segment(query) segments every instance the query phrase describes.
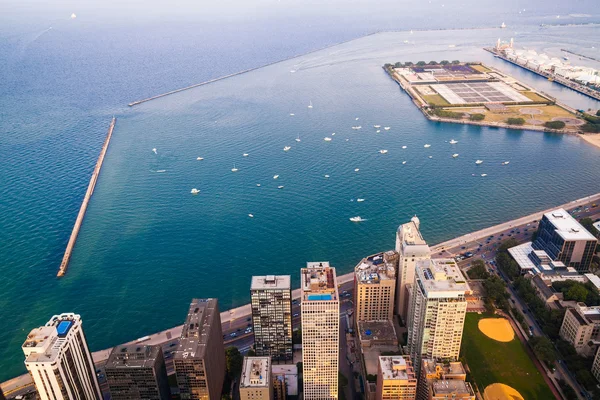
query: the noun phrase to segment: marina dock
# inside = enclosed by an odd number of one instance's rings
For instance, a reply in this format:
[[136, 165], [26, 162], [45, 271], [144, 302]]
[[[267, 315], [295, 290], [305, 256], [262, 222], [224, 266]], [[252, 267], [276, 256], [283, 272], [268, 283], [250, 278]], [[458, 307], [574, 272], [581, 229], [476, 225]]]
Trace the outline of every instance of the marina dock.
[[68, 267], [74, 245], [75, 245], [89, 202], [94, 190], [105, 156], [107, 150], [110, 142], [116, 121], [116, 117], [113, 117], [108, 130], [107, 135], [102, 146], [101, 151], [93, 171], [90, 181], [77, 217], [70, 237], [59, 269], [56, 277], [61, 277], [65, 275]]

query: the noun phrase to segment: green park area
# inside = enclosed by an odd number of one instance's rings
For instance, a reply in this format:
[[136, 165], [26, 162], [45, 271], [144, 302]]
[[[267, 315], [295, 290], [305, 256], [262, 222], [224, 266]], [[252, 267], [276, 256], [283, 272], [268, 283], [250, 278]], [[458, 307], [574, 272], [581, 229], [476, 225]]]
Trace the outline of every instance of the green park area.
[[490, 338], [481, 332], [478, 327], [479, 320], [483, 318], [497, 318], [492, 314], [467, 313], [465, 321], [463, 338], [461, 350], [461, 358], [468, 366], [470, 373], [470, 378], [482, 394], [486, 387], [494, 383], [502, 383], [515, 389], [526, 399], [554, 399], [552, 392], [545, 382], [542, 376], [529, 357], [523, 345], [517, 337], [508, 342], [500, 342]]

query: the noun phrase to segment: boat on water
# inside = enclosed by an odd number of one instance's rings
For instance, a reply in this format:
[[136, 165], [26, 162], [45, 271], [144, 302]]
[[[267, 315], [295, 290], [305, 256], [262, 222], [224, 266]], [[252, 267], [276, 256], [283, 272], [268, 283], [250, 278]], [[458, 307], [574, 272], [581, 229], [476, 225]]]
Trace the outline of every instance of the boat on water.
[[407, 162], [408, 161], [403, 161], [402, 163], [404, 166]]
[[483, 177], [486, 177], [488, 175], [484, 173], [480, 175]]
[[310, 109], [312, 109], [313, 108], [312, 101], [310, 101], [308, 107]]
[[247, 153], [243, 153], [243, 157], [247, 157], [250, 155]]
[[478, 165], [482, 164], [483, 162], [483, 160], [476, 160], [475, 164]]
[[285, 146], [283, 149], [283, 151], [287, 151], [286, 152], [290, 150], [291, 148], [291, 146]]
[[332, 136], [335, 136], [337, 134], [334, 132], [333, 131]]
[[455, 48], [457, 46], [455, 44], [451, 44], [447, 47], [451, 48]]
[[363, 202], [366, 200], [363, 198], [357, 198], [357, 202]]
[[403, 147], [402, 145], [402, 149], [406, 149], [407, 147], [405, 144]]
[[279, 175], [275, 175], [274, 174], [273, 179], [278, 179], [279, 177]]
[[374, 125], [374, 128], [379, 129], [377, 128], [381, 128], [381, 125]]
[[376, 129], [376, 133], [380, 133], [380, 132], [379, 128], [377, 131]]
[[357, 216], [349, 218], [350, 221], [355, 222], [362, 222], [366, 220], [364, 219], [359, 216]]
[[385, 129], [386, 131], [391, 129], [391, 127], [387, 126], [389, 127], [384, 127], [384, 131]]
[[353, 126], [352, 129], [355, 130], [359, 130], [363, 127], [361, 126]]
[[501, 28], [506, 28], [506, 24], [503, 22], [500, 27]]
[[295, 140], [297, 142], [301, 142], [301, 140], [299, 136], [299, 133], [297, 137]]
[[237, 172], [238, 170], [239, 169], [235, 167], [235, 163], [233, 167], [231, 170], [233, 172]]
[[332, 139], [331, 137], [325, 137], [324, 140], [325, 141], [329, 142], [333, 140]]
[[426, 144], [425, 143], [424, 148], [428, 148], [432, 146], [430, 144]]
[[202, 157], [197, 157], [197, 160], [200, 161], [204, 160], [204, 158]]
[[163, 169], [164, 170], [156, 170], [157, 173], [163, 173], [167, 171]]
[[251, 218], [254, 218], [254, 215], [250, 213], [250, 214], [247, 215]]
[[355, 168], [354, 172], [355, 170], [355, 172], [359, 172], [359, 168]]
[[383, 154], [387, 154], [388, 152], [388, 150], [386, 149], [382, 149], [378, 151], [380, 152], [379, 153]]
[[501, 164], [503, 165], [507, 165], [511, 162], [509, 161], [505, 161]]
[[260, 184], [256, 184], [257, 187], [260, 187], [262, 185]]
[[355, 120], [358, 121], [359, 119], [359, 117], [356, 117]]
[[326, 175], [328, 174], [324, 175], [325, 178], [329, 178], [330, 176], [331, 175]]
[[155, 148], [153, 148], [152, 151], [153, 152], [156, 154], [157, 154], [157, 149]]
[[295, 114], [293, 113], [288, 114], [291, 116], [295, 116]]
[[282, 185], [278, 186], [278, 189], [283, 189], [284, 187], [285, 186]]
[[191, 189], [191, 194], [196, 194], [200, 193], [200, 190], [196, 188], [192, 188], [194, 189]]
[[434, 157], [430, 155], [430, 156], [427, 157], [430, 159], [432, 159]]
[[448, 142], [451, 144], [455, 144], [459, 142], [457, 141], [453, 139]]
[[456, 158], [460, 156], [458, 155], [460, 154], [456, 153], [451, 156], [454, 158]]

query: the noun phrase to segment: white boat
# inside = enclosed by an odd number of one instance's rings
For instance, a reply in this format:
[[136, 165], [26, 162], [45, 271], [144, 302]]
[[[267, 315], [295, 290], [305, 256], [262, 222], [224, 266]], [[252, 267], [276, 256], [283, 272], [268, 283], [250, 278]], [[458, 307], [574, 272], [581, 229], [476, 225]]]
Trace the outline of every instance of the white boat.
[[197, 160], [200, 161], [204, 160], [204, 158], [202, 157], [197, 157]]
[[157, 150], [158, 149], [154, 148], [151, 150], [156, 154], [157, 154]]
[[285, 186], [282, 185], [278, 186], [278, 189], [283, 189], [284, 187]]
[[506, 24], [503, 22], [500, 27], [501, 28], [506, 28]]
[[163, 169], [164, 170], [156, 170], [157, 173], [163, 173], [167, 171]]
[[428, 158], [431, 159], [434, 157], [430, 155]]
[[279, 177], [279, 175], [275, 175], [274, 174], [273, 179], [278, 179]]
[[406, 149], [407, 147], [405, 144], [403, 147], [402, 145], [402, 149]]
[[310, 109], [312, 109], [313, 108], [312, 101], [310, 101], [308, 107]]
[[484, 173], [480, 175], [483, 177], [486, 177], [488, 175]]
[[459, 155], [460, 154], [456, 153], [452, 155], [453, 158], [457, 158]]
[[233, 167], [231, 170], [232, 172], [236, 172], [239, 170], [235, 167], [235, 163]]
[[359, 216], [355, 216], [355, 217], [348, 218], [351, 220], [349, 221], [356, 222], [360, 222], [365, 221], [364, 219]]
[[503, 165], [508, 165], [509, 163], [509, 161], [506, 161], [501, 164]]
[[253, 214], [249, 214], [248, 215], [250, 218], [254, 218], [254, 215]]
[[380, 152], [379, 153], [383, 154], [387, 154], [388, 152], [388, 150], [386, 149], [382, 149], [378, 151]]
[[301, 142], [301, 140], [299, 136], [299, 133], [298, 136], [295, 140], [297, 142]]
[[332, 136], [335, 136], [337, 134], [334, 132], [333, 131]]
[[457, 141], [453, 139], [448, 142], [451, 144], [455, 144], [459, 142]]
[[288, 114], [291, 116], [295, 116], [295, 114], [293, 113]]
[[478, 165], [482, 164], [483, 162], [483, 160], [476, 160], [475, 164]]
[[384, 130], [388, 130], [392, 129], [388, 126], [389, 127], [384, 127]]
[[361, 126], [353, 126], [352, 129], [355, 130], [359, 130], [363, 127]]
[[403, 165], [407, 163], [407, 161], [403, 161], [402, 163]]
[[291, 146], [285, 146], [283, 149], [283, 151], [287, 151], [286, 152], [290, 150], [291, 148]]
[[363, 202], [366, 200], [363, 198], [359, 198], [358, 197], [357, 202]]
[[329, 142], [333, 140], [332, 139], [331, 137], [325, 137], [324, 140], [325, 141]]
[[374, 128], [379, 129], [377, 128], [381, 128], [381, 125], [374, 125]]
[[359, 117], [356, 117], [355, 120], [358, 121], [359, 119]]
[[247, 157], [250, 155], [247, 153], [243, 153], [243, 157]]
[[424, 148], [428, 148], [432, 146], [430, 144], [426, 144], [425, 143]]
[[380, 130], [376, 130], [376, 133], [380, 133]]
[[455, 48], [457, 46], [455, 44], [451, 44], [447, 47], [451, 48]]
[[290, 73], [294, 73], [297, 71], [295, 70], [290, 70]]
[[354, 172], [355, 170], [355, 172], [359, 172], [359, 168], [355, 168]]
[[324, 175], [325, 178], [329, 178], [330, 176], [331, 175], [326, 175], [328, 174]]
[[262, 185], [260, 184], [256, 184], [257, 187], [260, 187]]
[[191, 194], [196, 194], [200, 193], [200, 190], [196, 188], [192, 188], [194, 189], [191, 189]]

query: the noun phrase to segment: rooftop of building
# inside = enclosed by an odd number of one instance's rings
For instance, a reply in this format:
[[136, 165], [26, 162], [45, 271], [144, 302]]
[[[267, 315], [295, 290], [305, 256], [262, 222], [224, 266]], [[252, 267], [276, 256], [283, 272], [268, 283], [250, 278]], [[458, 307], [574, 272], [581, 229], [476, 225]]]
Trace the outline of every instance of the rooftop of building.
[[556, 229], [556, 231], [564, 240], [596, 240], [596, 238], [589, 232], [574, 218], [564, 209], [561, 208], [544, 214], [544, 215], [553, 225]]
[[388, 252], [375, 254], [364, 258], [355, 268], [355, 275], [358, 283], [363, 284], [378, 284], [382, 281], [395, 281], [396, 272], [396, 268], [398, 260], [398, 254], [394, 251], [386, 251]]
[[462, 363], [458, 361], [452, 362], [438, 362], [434, 359], [423, 359], [421, 362], [421, 367], [423, 372], [428, 375], [435, 375], [439, 377], [438, 379], [466, 379], [466, 371]]
[[264, 387], [269, 388], [271, 380], [271, 362], [270, 357], [244, 357], [240, 382], [240, 388], [257, 388]]
[[547, 300], [557, 293], [552, 289], [552, 287], [548, 285], [547, 284], [542, 277], [538, 274], [539, 275], [535, 275], [532, 279], [532, 282], [536, 288], [540, 291], [544, 298]]
[[383, 321], [357, 321], [359, 337], [361, 341], [370, 341], [374, 344], [397, 345], [398, 341], [396, 331], [392, 321], [385, 320]]
[[339, 298], [338, 294], [336, 273], [334, 268], [329, 266], [329, 262], [308, 262], [306, 268], [301, 268], [301, 283], [302, 301], [337, 301]]
[[598, 221], [594, 223], [593, 225], [599, 232], [600, 230], [600, 221]]
[[268, 275], [264, 276], [253, 276], [251, 283], [251, 290], [255, 290], [278, 289], [287, 290], [291, 289], [291, 277], [288, 275]]
[[527, 242], [508, 249], [509, 253], [517, 263], [522, 271], [533, 271], [537, 273], [541, 272], [537, 268], [533, 261], [529, 258], [529, 254], [534, 250], [532, 246], [532, 242]]
[[[588, 273], [584, 274], [585, 278], [595, 286], [597, 290], [600, 290], [600, 277], [599, 277], [596, 275], [591, 273]], [[598, 222], [599, 223], [600, 225], [600, 222]]]
[[162, 357], [162, 349], [160, 345], [153, 346], [145, 345], [131, 345], [127, 346], [120, 346], [114, 347], [106, 363], [106, 369], [117, 368], [151, 368], [155, 365], [157, 358]]
[[439, 258], [440, 259], [423, 260], [417, 261], [416, 268], [417, 273], [424, 291], [429, 295], [436, 293], [443, 295], [448, 295], [452, 296], [461, 293], [470, 292], [470, 289], [463, 274], [453, 259]]
[[397, 242], [402, 245], [402, 250], [404, 254], [408, 253], [417, 255], [420, 254], [430, 254], [430, 249], [426, 242], [423, 238], [420, 231], [420, 220], [415, 215], [410, 222], [400, 225], [397, 231]]
[[407, 356], [395, 355], [393, 356], [379, 356], [379, 363], [383, 379], [388, 380], [408, 380], [413, 381], [416, 386], [416, 375], [409, 357]]
[[75, 326], [80, 324], [81, 320], [80, 316], [72, 313], [66, 313], [58, 315], [54, 315], [44, 326], [31, 330], [22, 346], [23, 351], [26, 357], [25, 363], [51, 363], [55, 362], [61, 353], [61, 348], [65, 343], [71, 329]]
[[473, 396], [474, 392], [469, 382], [461, 380], [450, 379], [452, 380], [439, 380], [431, 382], [431, 388], [434, 396], [439, 395], [449, 394], [464, 395], [468, 395]]
[[190, 305], [187, 317], [183, 327], [179, 344], [173, 358], [176, 359], [182, 359], [193, 358], [200, 359], [204, 357], [209, 337], [210, 329], [213, 323], [220, 323], [220, 316], [218, 310], [218, 299], [210, 298], [208, 299], [193, 299]]

